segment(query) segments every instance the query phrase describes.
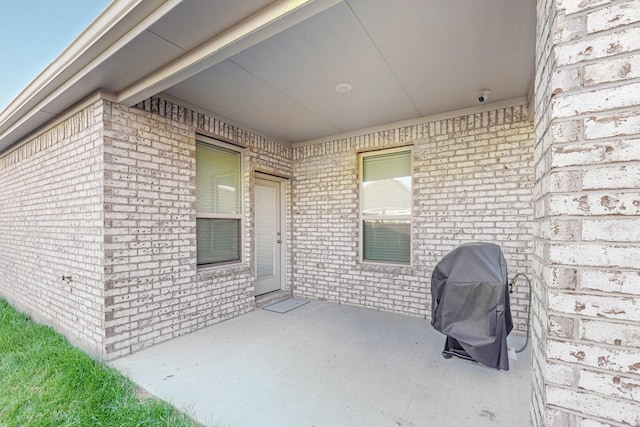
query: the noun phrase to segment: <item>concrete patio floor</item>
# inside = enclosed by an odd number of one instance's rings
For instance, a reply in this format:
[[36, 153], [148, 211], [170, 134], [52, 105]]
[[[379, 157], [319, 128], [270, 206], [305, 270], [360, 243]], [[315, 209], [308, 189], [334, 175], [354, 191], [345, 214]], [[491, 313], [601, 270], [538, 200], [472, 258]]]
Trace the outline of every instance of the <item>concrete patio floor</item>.
[[[510, 372], [499, 371], [457, 358], [445, 359], [441, 356], [445, 337], [433, 330], [428, 321], [419, 318], [312, 300], [306, 305], [282, 314], [259, 309], [245, 315], [115, 360], [111, 364], [146, 390], [186, 411], [204, 425], [237, 427], [252, 426], [394, 426], [474, 426], [527, 426], [531, 388], [529, 348], [517, 355], [517, 360], [510, 360]], [[518, 346], [524, 341], [522, 337], [509, 338], [510, 345]]]

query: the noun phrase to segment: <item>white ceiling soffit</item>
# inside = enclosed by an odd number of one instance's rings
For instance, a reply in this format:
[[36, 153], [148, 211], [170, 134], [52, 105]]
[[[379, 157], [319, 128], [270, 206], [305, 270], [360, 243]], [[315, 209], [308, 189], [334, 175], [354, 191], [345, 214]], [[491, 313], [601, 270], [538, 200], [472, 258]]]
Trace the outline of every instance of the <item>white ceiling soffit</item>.
[[383, 0], [346, 0], [403, 87], [423, 116], [455, 110], [476, 102], [478, 92], [484, 88], [491, 89], [490, 101], [497, 101], [526, 96], [534, 76], [535, 22], [535, 0], [454, 0], [420, 1], [400, 0], [401, 8], [394, 2]]
[[[243, 20], [229, 27], [165, 66], [151, 73], [143, 79], [120, 91], [117, 97], [118, 102], [130, 106], [161, 92], [210, 67], [234, 55], [319, 13], [341, 1], [342, 0], [280, 0], [274, 2]], [[197, 32], [203, 29], [193, 26], [192, 22], [202, 11], [197, 8], [197, 2], [186, 2], [192, 10], [183, 26], [188, 31]], [[181, 32], [173, 30], [172, 35], [180, 38], [173, 44], [195, 42], [197, 37], [180, 37]], [[214, 7], [209, 6], [213, 17], [217, 17], [219, 7], [217, 2]], [[236, 7], [222, 10], [236, 11]], [[167, 30], [166, 37], [171, 36]], [[174, 19], [173, 14], [170, 19]]]
[[[526, 97], [531, 87], [534, 72], [535, 2], [531, 0], [420, 0], [346, 0], [231, 57], [226, 61], [167, 89], [167, 93], [277, 139], [291, 143], [315, 139], [320, 137], [477, 106], [481, 89], [491, 89], [490, 103]], [[352, 91], [338, 94], [333, 88], [340, 82], [351, 83]]]
[[98, 90], [113, 94], [113, 99], [130, 106], [228, 57], [333, 5], [340, 0], [264, 0], [222, 1], [200, 0], [115, 0], [91, 25], [0, 114], [0, 152]]
[[[532, 84], [534, 70], [535, 0], [215, 0], [115, 0], [88, 29], [0, 114], [0, 151], [99, 90], [113, 94], [113, 99], [129, 106], [162, 92], [275, 139], [292, 143], [477, 106], [477, 97], [481, 89], [491, 89], [490, 102], [498, 102], [527, 96]], [[334, 86], [345, 81], [353, 87], [348, 93], [337, 93]]]

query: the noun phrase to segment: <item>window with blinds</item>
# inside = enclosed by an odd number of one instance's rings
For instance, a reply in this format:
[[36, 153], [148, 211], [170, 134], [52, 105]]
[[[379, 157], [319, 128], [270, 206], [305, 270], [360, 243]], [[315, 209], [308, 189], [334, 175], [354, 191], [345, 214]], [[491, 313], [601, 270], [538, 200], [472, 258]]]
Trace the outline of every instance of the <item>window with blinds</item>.
[[235, 262], [241, 260], [241, 162], [241, 152], [221, 146], [198, 142], [196, 146], [196, 187], [197, 265], [206, 265]]
[[410, 264], [411, 260], [412, 179], [412, 150], [404, 148], [362, 154], [360, 158], [361, 176], [361, 212], [362, 260], [368, 262], [378, 262], [400, 264]]

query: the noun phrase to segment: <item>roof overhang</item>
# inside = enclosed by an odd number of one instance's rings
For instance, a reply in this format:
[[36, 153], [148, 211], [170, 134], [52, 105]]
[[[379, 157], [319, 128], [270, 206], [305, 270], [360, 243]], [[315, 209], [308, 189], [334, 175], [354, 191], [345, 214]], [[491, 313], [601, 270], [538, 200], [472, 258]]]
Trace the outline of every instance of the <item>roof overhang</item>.
[[[102, 87], [95, 86], [96, 76], [107, 72], [113, 57], [138, 39], [138, 44], [145, 44], [141, 36], [185, 0], [114, 0], [80, 36], [0, 113], [0, 152], [37, 130]], [[191, 50], [178, 49], [179, 53], [167, 63], [148, 70], [138, 79], [121, 80], [117, 83], [109, 82], [112, 87], [101, 91], [102, 95], [115, 102], [131, 106], [176, 84], [336, 4], [341, 0], [278, 0], [225, 29]]]
[[[363, 129], [477, 107], [477, 95], [483, 88], [491, 89], [491, 102], [503, 102], [530, 96], [533, 79], [533, 61], [535, 30], [535, 6], [528, 0], [466, 0], [459, 2], [389, 2], [385, 0], [245, 0], [241, 2], [212, 2], [208, 0], [114, 0], [79, 37], [0, 113], [0, 152], [34, 134], [95, 93], [128, 107], [161, 93], [277, 140], [295, 143]], [[338, 83], [353, 83], [353, 92], [338, 93]]]

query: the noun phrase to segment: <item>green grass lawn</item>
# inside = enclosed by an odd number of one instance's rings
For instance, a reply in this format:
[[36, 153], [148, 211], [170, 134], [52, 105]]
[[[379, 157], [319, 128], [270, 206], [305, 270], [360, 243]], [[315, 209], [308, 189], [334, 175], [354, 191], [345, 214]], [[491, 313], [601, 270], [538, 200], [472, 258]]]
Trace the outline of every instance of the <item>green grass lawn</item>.
[[0, 298], [0, 426], [167, 426], [198, 426], [191, 419], [168, 404], [153, 398], [141, 400], [137, 395], [135, 385], [115, 370], [90, 358], [86, 354], [70, 345], [66, 339], [49, 328], [32, 322], [28, 317], [16, 311], [5, 301]]

